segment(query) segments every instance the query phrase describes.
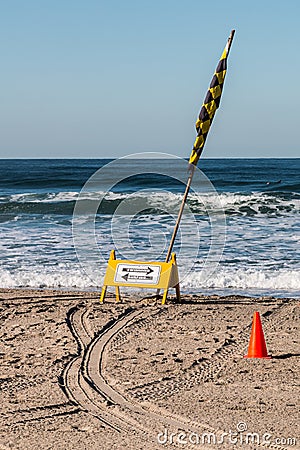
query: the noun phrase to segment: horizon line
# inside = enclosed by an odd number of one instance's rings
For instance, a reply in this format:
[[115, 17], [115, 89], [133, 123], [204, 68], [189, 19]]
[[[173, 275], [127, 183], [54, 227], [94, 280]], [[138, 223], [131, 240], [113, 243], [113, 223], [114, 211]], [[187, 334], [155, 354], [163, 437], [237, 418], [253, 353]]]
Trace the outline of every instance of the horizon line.
[[[97, 157], [39, 157], [41, 156], [35, 157], [0, 157], [0, 160], [97, 160], [101, 159], [112, 160], [122, 159], [126, 157], [126, 156], [109, 157], [105, 157], [101, 156]], [[248, 160], [261, 159], [300, 159], [300, 157], [282, 157], [278, 156], [274, 157], [272, 156], [250, 157], [235, 157], [204, 157], [200, 160], [232, 159], [244, 159]], [[181, 157], [177, 155], [172, 155], [179, 158], [184, 159], [188, 161], [190, 157]], [[170, 159], [168, 158], [159, 158], [162, 159]], [[141, 158], [136, 158], [137, 160]], [[132, 158], [130, 159], [136, 159]]]

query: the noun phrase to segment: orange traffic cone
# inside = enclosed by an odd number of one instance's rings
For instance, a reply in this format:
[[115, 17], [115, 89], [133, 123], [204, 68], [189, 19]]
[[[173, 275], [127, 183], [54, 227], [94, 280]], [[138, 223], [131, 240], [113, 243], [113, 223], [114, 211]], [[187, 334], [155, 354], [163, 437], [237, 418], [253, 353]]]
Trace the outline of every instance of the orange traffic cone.
[[246, 358], [263, 358], [268, 359], [272, 358], [268, 354], [265, 340], [263, 331], [260, 317], [259, 312], [255, 312], [253, 318], [252, 328], [249, 345], [248, 350], [248, 354], [243, 357]]

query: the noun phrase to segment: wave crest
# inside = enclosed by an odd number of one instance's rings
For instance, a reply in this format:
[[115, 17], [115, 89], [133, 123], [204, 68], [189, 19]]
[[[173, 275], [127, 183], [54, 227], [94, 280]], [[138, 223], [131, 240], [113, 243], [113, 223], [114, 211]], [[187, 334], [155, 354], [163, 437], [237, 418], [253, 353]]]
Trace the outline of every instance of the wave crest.
[[[97, 214], [114, 214], [121, 202], [126, 200], [127, 204], [136, 205], [139, 211], [150, 209], [152, 214], [160, 214], [173, 208], [175, 213], [182, 199], [182, 194], [163, 191], [143, 191], [130, 193], [118, 193], [110, 192], [105, 195], [101, 192], [91, 192], [79, 197], [79, 192], [35, 193], [28, 193], [0, 196], [0, 214], [51, 214], [72, 215], [76, 201], [85, 202], [88, 210], [89, 201], [93, 211], [95, 202], [100, 204]], [[196, 214], [215, 214], [224, 213], [228, 216], [234, 215], [247, 216], [271, 216], [292, 215], [298, 213], [300, 209], [300, 196], [296, 194], [290, 195], [258, 192], [252, 193], [201, 193], [191, 192], [188, 199], [188, 203], [192, 212]]]

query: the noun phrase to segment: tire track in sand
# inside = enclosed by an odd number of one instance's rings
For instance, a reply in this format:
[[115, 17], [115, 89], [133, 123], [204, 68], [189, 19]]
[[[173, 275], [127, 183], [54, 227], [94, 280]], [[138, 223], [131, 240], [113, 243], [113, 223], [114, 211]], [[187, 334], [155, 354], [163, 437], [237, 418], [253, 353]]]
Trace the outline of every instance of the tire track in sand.
[[[137, 309], [128, 309], [122, 316], [107, 327], [97, 336], [91, 339], [85, 327], [83, 318], [87, 311], [77, 308], [69, 314], [70, 328], [80, 347], [79, 355], [74, 360], [70, 362], [64, 374], [66, 393], [85, 410], [91, 413], [109, 426], [121, 432], [129, 432], [148, 444], [158, 444], [155, 440], [156, 433], [154, 431], [157, 425], [166, 427], [172, 432], [182, 430], [200, 434], [200, 430], [207, 433], [222, 434], [223, 430], [217, 430], [206, 424], [193, 422], [186, 418], [174, 415], [163, 409], [157, 407], [153, 404], [142, 405], [126, 398], [106, 381], [103, 375], [104, 355], [105, 349], [117, 335], [121, 333], [121, 341], [128, 333], [130, 327], [149, 323], [149, 312], [146, 311], [146, 317], [143, 317], [144, 312]], [[223, 350], [221, 358], [227, 358], [235, 349], [232, 341], [226, 344], [233, 348]], [[285, 450], [284, 446], [268, 445], [267, 447], [279, 450]], [[191, 444], [186, 444], [185, 448], [196, 448]], [[248, 338], [248, 333], [243, 329], [242, 333]], [[204, 445], [197, 444], [197, 448], [205, 448]]]
[[[99, 335], [92, 339], [87, 348], [84, 344], [87, 340], [87, 334], [84, 324], [83, 316], [87, 312], [80, 307], [71, 309], [68, 315], [68, 322], [79, 348], [79, 353], [68, 365], [63, 374], [64, 384], [63, 388], [69, 399], [80, 406], [82, 410], [92, 414], [108, 426], [120, 432], [129, 433], [141, 442], [145, 442], [144, 449], [150, 444], [152, 449], [161, 449], [161, 445], [158, 446], [156, 438], [157, 434], [153, 431], [157, 425], [168, 427], [173, 432], [182, 429], [198, 431], [200, 426], [207, 431], [212, 432], [217, 431], [205, 424], [193, 424], [187, 419], [178, 418], [166, 412], [163, 417], [160, 410], [156, 412], [154, 406], [146, 409], [126, 399], [109, 385], [102, 376], [101, 369], [103, 352], [110, 339], [127, 325], [134, 323], [134, 318], [142, 315], [143, 311], [135, 310], [127, 310], [124, 315], [104, 329]], [[192, 445], [188, 444], [184, 447], [190, 449], [196, 448]], [[202, 445], [197, 445], [197, 448], [207, 448]]]

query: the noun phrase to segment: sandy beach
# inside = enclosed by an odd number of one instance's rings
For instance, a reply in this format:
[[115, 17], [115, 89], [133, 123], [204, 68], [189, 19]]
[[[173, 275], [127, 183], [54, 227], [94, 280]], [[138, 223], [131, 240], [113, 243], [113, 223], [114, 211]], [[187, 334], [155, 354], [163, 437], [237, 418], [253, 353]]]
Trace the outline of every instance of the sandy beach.
[[[297, 328], [299, 313], [299, 300], [292, 299], [203, 296], [192, 295], [183, 297], [181, 304], [176, 304], [172, 296], [164, 307], [153, 298], [138, 299], [128, 296], [117, 305], [111, 294], [101, 306], [98, 293], [40, 290], [2, 289], [0, 293], [1, 301], [1, 420], [0, 449], [54, 449], [58, 450], [93, 449], [105, 450], [114, 449], [211, 448], [221, 449], [242, 448], [300, 448], [299, 431], [299, 389], [298, 385], [299, 363], [299, 332]], [[254, 310], [260, 312], [269, 354], [273, 359], [243, 359], [248, 346]]]

